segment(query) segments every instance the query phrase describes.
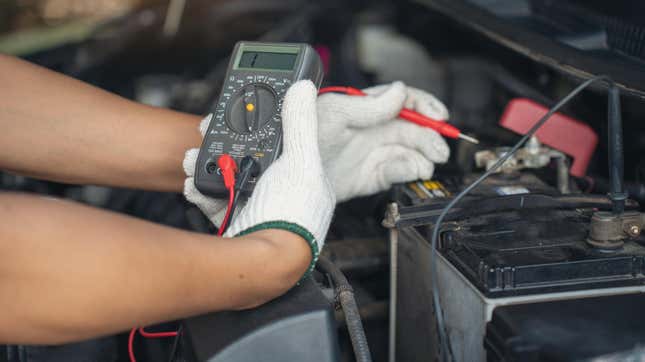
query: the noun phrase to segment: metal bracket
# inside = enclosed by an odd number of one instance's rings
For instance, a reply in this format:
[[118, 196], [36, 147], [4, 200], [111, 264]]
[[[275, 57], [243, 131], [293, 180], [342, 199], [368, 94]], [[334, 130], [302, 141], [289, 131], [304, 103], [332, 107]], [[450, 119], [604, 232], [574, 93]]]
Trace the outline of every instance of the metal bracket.
[[622, 247], [625, 239], [630, 239], [637, 238], [641, 233], [643, 227], [644, 219], [643, 215], [636, 211], [628, 211], [620, 214], [604, 211], [598, 211], [593, 214], [591, 221], [589, 238], [586, 240], [590, 245], [597, 248], [613, 250]]
[[396, 362], [396, 323], [397, 319], [396, 312], [397, 301], [398, 259], [398, 229], [395, 227], [400, 217], [398, 205], [395, 201], [388, 204], [385, 216], [382, 225], [389, 229], [390, 253], [390, 290], [389, 313], [388, 362]]
[[400, 215], [397, 202], [392, 202], [387, 205], [387, 209], [386, 211], [384, 220], [382, 222], [382, 226], [386, 228], [391, 229], [395, 228], [400, 216]]

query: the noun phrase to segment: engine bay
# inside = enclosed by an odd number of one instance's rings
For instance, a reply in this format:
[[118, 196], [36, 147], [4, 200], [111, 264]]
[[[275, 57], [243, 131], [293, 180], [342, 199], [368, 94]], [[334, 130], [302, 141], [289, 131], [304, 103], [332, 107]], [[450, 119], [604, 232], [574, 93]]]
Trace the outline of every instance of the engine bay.
[[[365, 361], [358, 350], [366, 348], [373, 361], [557, 361], [641, 358], [645, 323], [639, 312], [645, 289], [645, 236], [641, 235], [645, 197], [645, 125], [645, 88], [626, 73], [633, 71], [644, 75], [645, 64], [635, 48], [624, 61], [625, 48], [609, 46], [596, 58], [594, 23], [572, 24], [565, 19], [591, 13], [620, 19], [621, 14], [603, 14], [603, 9], [569, 0], [565, 9], [539, 1], [505, 2], [495, 11], [477, 6], [476, 1], [304, 1], [220, 1], [189, 1], [176, 34], [162, 35], [166, 5], [145, 6], [102, 24], [82, 40], [23, 54], [23, 58], [142, 103], [195, 114], [206, 114], [219, 95], [233, 45], [240, 40], [311, 44], [322, 60], [325, 71], [322, 86], [351, 86], [361, 89], [398, 80], [436, 95], [449, 109], [451, 123], [480, 144], [448, 139], [451, 159], [435, 168], [432, 179], [397, 184], [386, 192], [338, 203], [321, 257], [332, 265], [319, 264], [316, 272], [279, 299], [250, 310], [215, 313], [148, 328], [152, 331], [180, 330], [178, 338], [134, 340], [139, 361]], [[4, 172], [0, 174], [0, 189], [56, 196], [181, 229], [216, 234], [216, 227], [180, 194], [48, 182]], [[611, 85], [596, 83], [562, 106], [547, 125], [512, 153], [508, 153], [534, 123], [578, 85], [602, 73], [613, 76], [622, 122], [618, 153], [612, 120]], [[117, 361], [127, 361], [127, 334], [103, 340], [51, 347], [36, 347], [52, 361], [101, 360], [98, 356], [83, 357], [84, 343], [97, 343], [117, 352]], [[526, 22], [535, 25], [538, 35], [585, 53], [579, 59], [524, 34]], [[565, 31], [543, 32], [529, 14], [547, 23], [543, 14], [556, 14]], [[491, 174], [452, 207], [447, 204], [489, 170]], [[516, 38], [487, 21], [503, 21], [518, 28]], [[21, 346], [6, 346], [6, 361], [20, 361]], [[357, 314], [350, 317], [342, 294], [350, 289]], [[356, 328], [362, 330], [369, 346], [357, 346]], [[619, 160], [625, 172], [613, 173]], [[626, 198], [615, 193], [619, 185]], [[519, 50], [509, 39], [524, 45]], [[612, 51], [620, 52], [620, 58], [612, 58]]]

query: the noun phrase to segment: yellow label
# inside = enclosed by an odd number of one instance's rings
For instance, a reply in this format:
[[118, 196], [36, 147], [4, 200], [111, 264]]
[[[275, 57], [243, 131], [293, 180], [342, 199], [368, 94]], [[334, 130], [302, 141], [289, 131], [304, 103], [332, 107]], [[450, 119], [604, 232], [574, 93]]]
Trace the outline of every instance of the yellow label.
[[439, 197], [448, 197], [452, 195], [439, 181], [427, 180], [413, 182], [408, 184], [408, 187], [416, 193], [420, 199], [425, 199]]
[[422, 199], [426, 199], [428, 198], [427, 194], [422, 191], [416, 183], [409, 183], [408, 185], [410, 189], [412, 189], [418, 197]]

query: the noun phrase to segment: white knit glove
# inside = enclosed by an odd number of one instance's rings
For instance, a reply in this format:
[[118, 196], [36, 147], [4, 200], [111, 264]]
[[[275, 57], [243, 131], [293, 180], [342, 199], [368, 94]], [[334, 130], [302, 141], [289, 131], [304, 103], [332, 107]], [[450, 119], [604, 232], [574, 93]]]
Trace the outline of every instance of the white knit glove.
[[246, 205], [227, 230], [225, 236], [242, 235], [265, 229], [282, 229], [296, 233], [309, 242], [313, 255], [310, 271], [315, 264], [319, 252], [322, 248], [336, 202], [332, 187], [324, 172], [318, 146], [318, 120], [316, 112], [316, 104], [317, 90], [311, 81], [299, 81], [291, 86], [285, 96], [282, 108], [283, 147], [281, 156], [266, 170], [257, 183], [253, 192]]
[[[198, 206], [210, 221], [217, 227], [219, 227], [225, 215], [227, 204], [227, 200], [217, 199], [204, 195], [197, 190], [194, 179], [196, 163], [199, 152], [199, 148], [194, 148], [187, 151], [183, 162], [183, 166], [186, 176], [183, 193], [188, 201]], [[200, 133], [204, 136], [208, 128], [210, 122], [212, 118], [212, 113], [201, 121], [199, 128]], [[240, 209], [244, 205], [244, 201], [240, 199], [234, 216], [238, 214]]]
[[[311, 81], [300, 81], [291, 86], [284, 98], [282, 109], [283, 147], [282, 154], [262, 175], [246, 205], [234, 219], [224, 236], [242, 235], [265, 229], [281, 229], [293, 232], [303, 237], [310, 245], [313, 254], [311, 270], [323, 245], [335, 204], [334, 192], [324, 172], [318, 146], [318, 124], [316, 112], [316, 104], [317, 90]], [[219, 224], [226, 207], [224, 200], [213, 199], [203, 195], [195, 189], [193, 176], [198, 149], [187, 151], [184, 166], [188, 178], [186, 178], [184, 192], [188, 200], [196, 204], [214, 223]], [[204, 133], [210, 120], [206, 118], [199, 129]]]
[[296, 232], [311, 242], [316, 242], [318, 249], [322, 247], [336, 201], [332, 187], [324, 172], [318, 146], [318, 120], [316, 112], [316, 104], [317, 90], [311, 81], [299, 81], [290, 87], [284, 98], [282, 112], [283, 142], [282, 154], [266, 171], [260, 178], [245, 207], [233, 221], [225, 235], [229, 236], [244, 234], [263, 229], [278, 228]]
[[423, 91], [406, 86], [400, 82], [395, 82], [390, 85], [383, 85], [363, 90], [369, 95], [363, 97], [329, 93], [318, 97], [317, 108], [319, 123], [319, 143], [325, 169], [332, 183], [338, 201], [348, 200], [354, 197], [368, 195], [389, 189], [392, 184], [420, 179], [430, 179], [434, 170], [434, 163], [445, 163], [449, 156], [449, 148], [441, 136], [435, 131], [401, 120], [395, 120], [402, 107], [409, 108], [435, 119], [447, 120], [449, 116], [447, 109], [437, 98]]

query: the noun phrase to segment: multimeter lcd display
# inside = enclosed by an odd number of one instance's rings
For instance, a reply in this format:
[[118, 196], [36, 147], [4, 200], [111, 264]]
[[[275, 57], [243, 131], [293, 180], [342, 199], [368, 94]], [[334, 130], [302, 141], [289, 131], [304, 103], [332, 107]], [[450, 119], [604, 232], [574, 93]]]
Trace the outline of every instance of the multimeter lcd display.
[[248, 51], [244, 51], [241, 56], [238, 65], [239, 68], [243, 68], [254, 69], [254, 68], [268, 70], [293, 70], [298, 54], [292, 53], [278, 53], [268, 52]]

